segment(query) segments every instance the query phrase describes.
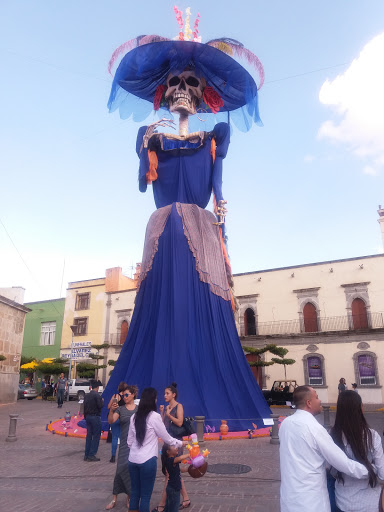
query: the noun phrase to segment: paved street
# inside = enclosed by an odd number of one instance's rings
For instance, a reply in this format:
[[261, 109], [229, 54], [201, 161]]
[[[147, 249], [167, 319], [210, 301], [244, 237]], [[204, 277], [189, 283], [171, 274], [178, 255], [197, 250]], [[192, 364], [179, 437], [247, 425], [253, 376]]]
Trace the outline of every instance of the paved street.
[[[78, 402], [70, 402], [59, 411], [55, 403], [38, 400], [22, 400], [11, 406], [0, 406], [0, 483], [1, 509], [13, 512], [45, 512], [65, 509], [74, 512], [94, 512], [103, 510], [111, 497], [112, 484], [116, 465], [109, 463], [111, 445], [101, 441], [99, 450], [100, 462], [88, 463], [83, 461], [85, 440], [54, 435], [44, 430], [47, 422], [58, 418], [68, 410], [73, 414], [77, 413]], [[279, 488], [280, 480], [278, 458], [278, 446], [271, 445], [268, 438], [261, 439], [217, 441], [205, 444], [211, 452], [209, 463], [236, 463], [249, 465], [253, 471], [242, 475], [218, 475], [207, 473], [202, 479], [194, 480], [187, 476], [186, 481], [192, 504], [188, 510], [192, 512], [243, 512], [258, 511], [279, 512]], [[4, 442], [8, 434], [9, 413], [19, 413], [23, 419], [18, 422], [17, 434], [18, 440], [14, 443]], [[369, 423], [381, 433], [383, 428], [384, 414], [378, 412], [368, 414]], [[152, 500], [153, 508], [158, 502], [164, 481], [159, 469]], [[120, 496], [115, 511], [126, 510], [124, 497]], [[289, 409], [273, 410], [278, 413], [291, 414]]]

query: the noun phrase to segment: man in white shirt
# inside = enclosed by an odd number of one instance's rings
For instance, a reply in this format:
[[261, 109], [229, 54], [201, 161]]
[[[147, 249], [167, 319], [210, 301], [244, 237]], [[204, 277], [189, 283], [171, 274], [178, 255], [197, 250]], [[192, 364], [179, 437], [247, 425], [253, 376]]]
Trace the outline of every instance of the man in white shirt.
[[315, 390], [308, 386], [300, 386], [295, 389], [293, 399], [298, 411], [283, 421], [280, 430], [280, 459], [281, 481], [280, 500], [281, 512], [331, 512], [327, 487], [326, 472], [326, 462], [340, 471], [356, 478], [366, 477], [368, 473], [366, 467], [348, 458], [345, 454], [333, 441], [325, 429], [315, 418], [321, 411], [321, 402]]

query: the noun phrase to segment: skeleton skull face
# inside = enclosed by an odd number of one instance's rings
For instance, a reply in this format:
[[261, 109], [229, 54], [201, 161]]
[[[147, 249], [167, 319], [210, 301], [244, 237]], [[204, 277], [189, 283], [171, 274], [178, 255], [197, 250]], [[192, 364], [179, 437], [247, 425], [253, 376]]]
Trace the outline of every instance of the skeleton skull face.
[[200, 103], [205, 85], [205, 80], [197, 77], [193, 71], [185, 71], [178, 75], [169, 74], [167, 81], [167, 89], [165, 95], [165, 100], [167, 101], [170, 112], [177, 112], [186, 115], [191, 115], [196, 114], [196, 109]]

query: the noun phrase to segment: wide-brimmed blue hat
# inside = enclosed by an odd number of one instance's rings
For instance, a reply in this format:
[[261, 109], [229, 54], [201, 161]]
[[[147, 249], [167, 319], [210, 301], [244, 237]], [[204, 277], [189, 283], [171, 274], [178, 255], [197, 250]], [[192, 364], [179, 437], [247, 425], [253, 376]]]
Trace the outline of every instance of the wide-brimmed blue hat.
[[[201, 129], [201, 116], [206, 122], [204, 128], [210, 129], [216, 122], [227, 120], [231, 111], [231, 118], [241, 130], [246, 131], [255, 123], [261, 125], [258, 107], [258, 87], [253, 77], [234, 57], [244, 58], [257, 69], [260, 81], [259, 89], [264, 81], [264, 70], [258, 58], [237, 41], [226, 38], [212, 40], [205, 44], [193, 41], [171, 40], [158, 36], [140, 36], [122, 45], [114, 52], [109, 65], [110, 72], [118, 56], [125, 53], [115, 73], [108, 105], [110, 112], [119, 109], [121, 118], [125, 119], [132, 116], [135, 121], [142, 121], [153, 111], [155, 95], [164, 90], [169, 73], [178, 74], [187, 69], [193, 70], [196, 75], [204, 78], [207, 86], [213, 89], [221, 100], [218, 112], [214, 113], [205, 103], [199, 113], [190, 117], [190, 128]], [[158, 111], [160, 117], [169, 116], [168, 105], [163, 101]]]

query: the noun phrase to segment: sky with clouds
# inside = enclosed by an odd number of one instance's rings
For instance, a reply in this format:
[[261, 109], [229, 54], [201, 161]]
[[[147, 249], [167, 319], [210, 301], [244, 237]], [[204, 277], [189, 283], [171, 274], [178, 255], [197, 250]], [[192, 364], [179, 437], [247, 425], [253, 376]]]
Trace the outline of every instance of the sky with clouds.
[[340, 74], [332, 80], [328, 79], [322, 85], [319, 96], [321, 103], [330, 107], [333, 111], [335, 118], [324, 121], [319, 130], [319, 137], [327, 139], [345, 148], [361, 159], [363, 172], [368, 175], [377, 176], [383, 173], [384, 167], [384, 101], [383, 97], [384, 85], [384, 67], [380, 64], [384, 57], [384, 32], [368, 42], [362, 49], [344, 73]]
[[[177, 5], [201, 14], [200, 30], [203, 42], [215, 37], [228, 36], [238, 40], [258, 55], [264, 66], [266, 79], [260, 94], [260, 113], [265, 127], [254, 127], [246, 134], [233, 130], [230, 149], [224, 164], [224, 196], [228, 201], [227, 227], [231, 260], [234, 273], [373, 254], [383, 251], [376, 209], [384, 200], [384, 78], [382, 62], [384, 55], [384, 3], [380, 0], [369, 1], [344, 0], [315, 3], [302, 0], [200, 2], [195, 0]], [[173, 38], [178, 30], [173, 11], [174, 2], [149, 0], [145, 2], [88, 0], [76, 1], [19, 0], [3, 2], [0, 23], [1, 86], [0, 161], [0, 287], [19, 286], [26, 288], [26, 302], [64, 296], [67, 282], [103, 276], [107, 267], [121, 266], [127, 275], [141, 258], [146, 224], [155, 207], [150, 189], [145, 195], [138, 191], [135, 143], [138, 124], [120, 120], [117, 113], [109, 114], [106, 107], [112, 80], [106, 68], [112, 52], [122, 43], [140, 34], [158, 34]]]

